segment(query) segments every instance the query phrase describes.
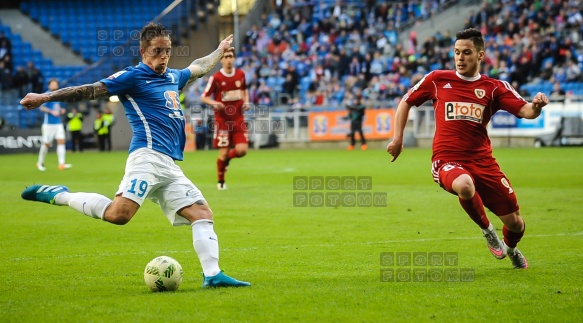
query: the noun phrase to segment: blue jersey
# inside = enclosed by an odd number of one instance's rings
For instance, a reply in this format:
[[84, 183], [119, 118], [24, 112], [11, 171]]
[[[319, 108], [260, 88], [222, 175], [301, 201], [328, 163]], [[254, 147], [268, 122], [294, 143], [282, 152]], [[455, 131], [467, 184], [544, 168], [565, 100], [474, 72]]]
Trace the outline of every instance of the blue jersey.
[[54, 116], [54, 115], [50, 113], [44, 112], [43, 124], [62, 124], [61, 115], [61, 107], [59, 103], [60, 102], [48, 102], [42, 105], [49, 109], [52, 111], [57, 112], [58, 112], [58, 116]]
[[186, 139], [184, 115], [179, 100], [179, 92], [186, 84], [191, 75], [188, 68], [180, 70], [172, 69], [167, 69], [164, 74], [158, 74], [145, 64], [140, 63], [136, 66], [126, 68], [101, 81], [105, 84], [110, 94], [118, 96], [125, 109], [126, 115], [133, 131], [129, 152], [146, 147], [167, 155], [176, 160], [183, 160], [183, 153]]

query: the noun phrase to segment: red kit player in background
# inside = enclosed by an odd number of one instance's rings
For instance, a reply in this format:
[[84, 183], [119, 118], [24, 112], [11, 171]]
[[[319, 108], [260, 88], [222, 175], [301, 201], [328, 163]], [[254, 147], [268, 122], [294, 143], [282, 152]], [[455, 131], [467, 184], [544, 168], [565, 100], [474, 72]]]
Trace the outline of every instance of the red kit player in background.
[[[457, 196], [462, 207], [474, 222], [479, 225], [487, 241], [488, 248], [496, 258], [502, 259], [508, 255], [515, 268], [527, 268], [528, 264], [521, 252], [516, 248], [525, 231], [525, 223], [520, 215], [518, 202], [510, 182], [500, 168], [492, 154], [491, 144], [487, 133], [486, 126], [495, 112], [504, 109], [519, 118], [534, 119], [541, 115], [541, 110], [548, 102], [548, 98], [540, 92], [535, 95], [532, 102], [528, 103], [506, 82], [493, 79], [479, 73], [481, 63], [484, 59], [484, 38], [478, 30], [467, 29], [456, 34], [454, 53], [456, 70], [438, 70], [431, 72], [410, 89], [399, 104], [395, 116], [395, 135], [386, 148], [395, 161], [403, 149], [403, 134], [410, 108], [432, 99], [435, 112], [436, 128], [433, 144], [432, 169], [433, 178], [443, 189]], [[492, 225], [487, 218], [484, 206], [498, 216], [503, 223], [503, 230], [504, 241], [500, 241]]]
[[225, 183], [225, 174], [228, 166], [231, 159], [245, 156], [248, 149], [248, 141], [247, 126], [244, 119], [243, 112], [249, 108], [249, 97], [246, 85], [245, 72], [242, 70], [234, 68], [235, 53], [234, 50], [225, 53], [221, 60], [222, 68], [211, 77], [201, 97], [202, 102], [214, 107], [215, 113], [214, 147], [219, 149], [219, 156], [217, 160], [218, 181], [217, 188], [224, 191], [227, 187]]

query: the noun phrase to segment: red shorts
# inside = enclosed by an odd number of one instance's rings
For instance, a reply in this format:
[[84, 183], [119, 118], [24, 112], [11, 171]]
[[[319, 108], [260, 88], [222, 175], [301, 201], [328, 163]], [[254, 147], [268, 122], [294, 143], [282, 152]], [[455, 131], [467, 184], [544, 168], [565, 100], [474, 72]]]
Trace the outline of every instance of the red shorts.
[[453, 181], [459, 176], [463, 174], [468, 174], [472, 179], [474, 183], [476, 191], [480, 196], [485, 207], [498, 216], [506, 215], [518, 211], [519, 207], [515, 193], [510, 182], [502, 171], [494, 158], [477, 160], [452, 162], [437, 160], [432, 163], [432, 172], [434, 180], [445, 190], [455, 195], [457, 195], [452, 188]]
[[213, 136], [215, 148], [229, 148], [241, 143], [248, 143], [247, 125], [244, 120], [226, 120], [228, 121], [220, 120], [216, 120], [214, 124], [214, 136]]

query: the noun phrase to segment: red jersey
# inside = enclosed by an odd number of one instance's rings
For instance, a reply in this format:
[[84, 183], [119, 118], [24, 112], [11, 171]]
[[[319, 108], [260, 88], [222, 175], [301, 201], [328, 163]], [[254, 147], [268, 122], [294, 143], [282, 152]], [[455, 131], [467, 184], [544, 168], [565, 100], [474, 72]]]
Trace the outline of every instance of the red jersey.
[[449, 161], [488, 158], [492, 156], [492, 150], [486, 127], [493, 114], [499, 110], [505, 110], [516, 116], [521, 108], [527, 103], [507, 82], [494, 79], [481, 75], [470, 78], [464, 77], [452, 70], [436, 70], [425, 75], [402, 99], [411, 105], [418, 106], [429, 100], [433, 100], [435, 115], [436, 129], [433, 144], [433, 153], [432, 160], [444, 160]]
[[224, 109], [215, 110], [215, 118], [218, 120], [237, 120], [244, 119], [243, 114], [244, 92], [247, 88], [244, 70], [234, 69], [231, 74], [227, 74], [221, 69], [211, 76], [203, 93], [204, 96], [209, 97], [213, 95], [214, 100], [224, 104]]

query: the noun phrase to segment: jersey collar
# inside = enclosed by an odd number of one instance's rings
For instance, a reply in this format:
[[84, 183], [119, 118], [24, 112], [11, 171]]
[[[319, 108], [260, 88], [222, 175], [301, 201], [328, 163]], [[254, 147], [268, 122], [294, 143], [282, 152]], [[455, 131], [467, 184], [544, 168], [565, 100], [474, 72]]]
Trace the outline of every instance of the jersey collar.
[[233, 70], [231, 74], [228, 74], [224, 71], [225, 70], [221, 68], [220, 70], [221, 74], [222, 74], [227, 77], [231, 77], [235, 75], [236, 70], [234, 67]]
[[158, 74], [147, 65], [142, 62], [139, 62], [138, 67], [139, 68], [154, 76], [162, 78], [166, 78], [167, 76], [168, 70], [168, 66], [163, 74]]
[[481, 78], [481, 74], [479, 74], [473, 77], [466, 77], [460, 74], [456, 71], [456, 75], [460, 78], [466, 81], [476, 81], [480, 79]]

